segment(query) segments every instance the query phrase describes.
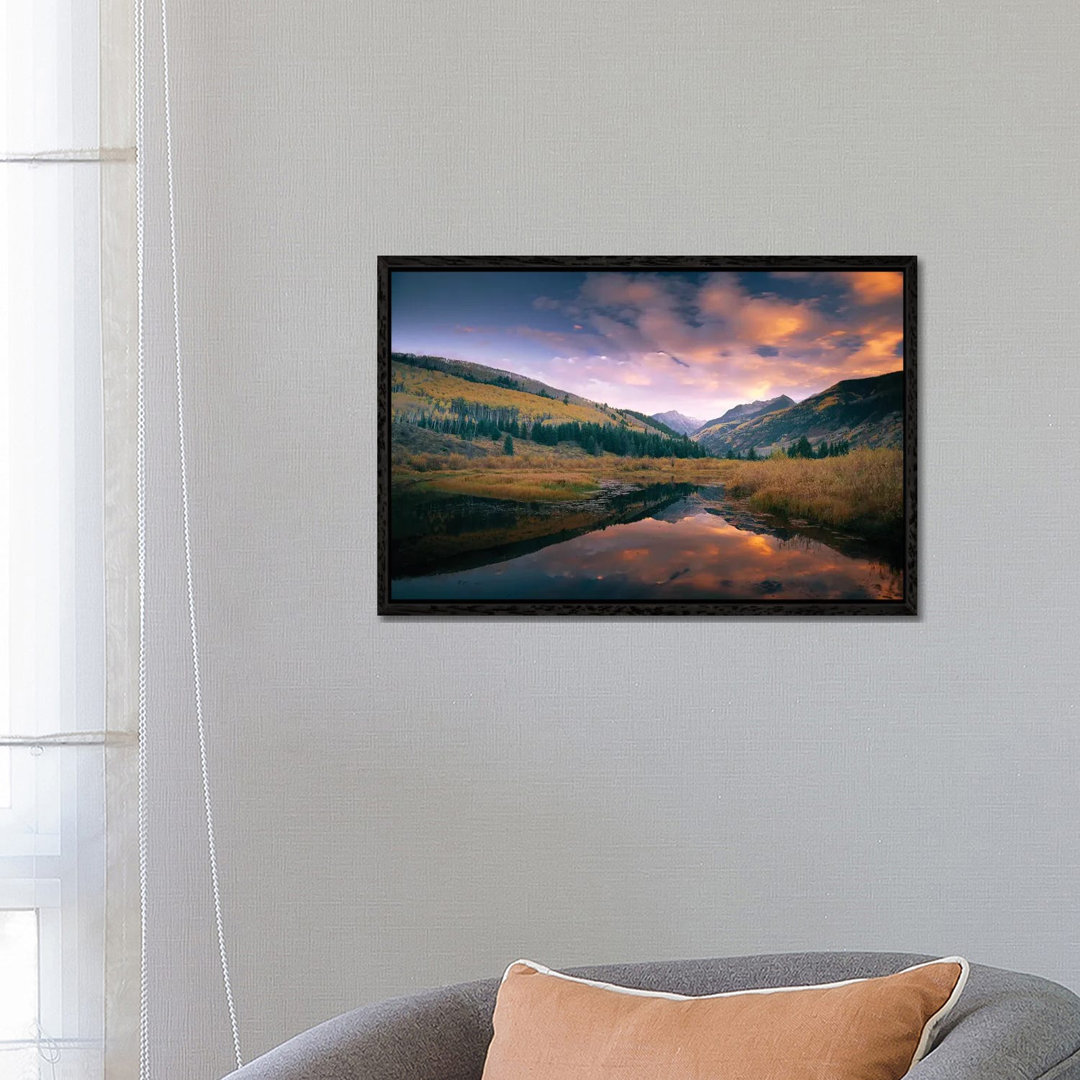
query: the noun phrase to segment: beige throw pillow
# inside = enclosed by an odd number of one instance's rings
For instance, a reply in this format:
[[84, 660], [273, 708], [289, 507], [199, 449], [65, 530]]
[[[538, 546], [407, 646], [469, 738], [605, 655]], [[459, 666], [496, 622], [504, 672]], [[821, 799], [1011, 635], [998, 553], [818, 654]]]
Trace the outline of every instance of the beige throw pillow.
[[525, 960], [510, 965], [499, 988], [494, 1015], [494, 1033], [482, 1080], [898, 1080], [928, 1052], [935, 1029], [956, 1003], [968, 976], [967, 961], [954, 957], [919, 965], [889, 976], [816, 986], [743, 991], [695, 998], [623, 988], [564, 975]]

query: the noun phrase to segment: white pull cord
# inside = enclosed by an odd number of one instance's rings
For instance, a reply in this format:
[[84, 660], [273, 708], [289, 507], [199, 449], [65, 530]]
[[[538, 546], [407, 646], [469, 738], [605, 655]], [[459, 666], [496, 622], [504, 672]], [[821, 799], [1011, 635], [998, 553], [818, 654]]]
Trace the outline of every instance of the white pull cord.
[[210, 781], [207, 760], [196, 612], [193, 583], [192, 553], [190, 536], [181, 340], [171, 115], [167, 0], [160, 0], [163, 64], [164, 110], [174, 341], [177, 411], [177, 425], [185, 564], [193, 675], [193, 685], [210, 870], [215, 921], [222, 976], [237, 1068], [243, 1065], [234, 1001], [230, 978], [220, 895]]
[[144, 278], [145, 158], [144, 106], [145, 102], [145, 0], [135, 0], [135, 45], [136, 225], [137, 302], [137, 456], [138, 693], [137, 796], [137, 829], [140, 929], [139, 1080], [151, 1080], [151, 1066], [149, 1040], [149, 988], [147, 946], [148, 903], [147, 713], [147, 660], [145, 610], [146, 558], [146, 475]]
[[[146, 936], [148, 906], [147, 871], [146, 650], [145, 611], [146, 485], [144, 274], [145, 164], [145, 0], [135, 0], [136, 237], [138, 292], [138, 418], [137, 422], [139, 629], [139, 717], [138, 788], [139, 872], [141, 930], [140, 995], [140, 1080], [151, 1080]], [[197, 733], [216, 933], [235, 1059], [238, 1068], [243, 1065], [235, 1007], [230, 978], [221, 903], [203, 708], [190, 533], [184, 409], [170, 90], [167, 0], [161, 0], [161, 29], [164, 113], [177, 411], [177, 425], [185, 567]]]

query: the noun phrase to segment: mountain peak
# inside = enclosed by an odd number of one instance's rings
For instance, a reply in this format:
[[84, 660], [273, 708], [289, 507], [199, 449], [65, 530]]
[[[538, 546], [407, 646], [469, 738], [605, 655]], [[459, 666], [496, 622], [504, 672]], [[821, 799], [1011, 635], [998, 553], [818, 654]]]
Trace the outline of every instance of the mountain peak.
[[766, 400], [759, 400], [734, 406], [721, 416], [706, 422], [702, 427], [735, 421], [743, 421], [753, 417], [789, 408], [796, 403], [786, 395], [781, 395], [775, 398]]
[[729, 451], [746, 452], [752, 447], [760, 451], [779, 446], [782, 450], [805, 435], [811, 443], [842, 440], [854, 447], [902, 446], [903, 396], [903, 370], [880, 375], [841, 381], [797, 404], [785, 396], [766, 402], [756, 402], [737, 407], [695, 433], [694, 439], [715, 455]]
[[702, 422], [695, 418], [687, 416], [674, 409], [667, 412], [652, 414], [650, 418], [659, 421], [678, 433], [688, 435], [702, 427]]
[[766, 400], [756, 400], [750, 403], [738, 405], [730, 409], [720, 418], [721, 422], [737, 419], [746, 419], [767, 412], [771, 412], [790, 407], [796, 403], [786, 395], [781, 395], [775, 398]]

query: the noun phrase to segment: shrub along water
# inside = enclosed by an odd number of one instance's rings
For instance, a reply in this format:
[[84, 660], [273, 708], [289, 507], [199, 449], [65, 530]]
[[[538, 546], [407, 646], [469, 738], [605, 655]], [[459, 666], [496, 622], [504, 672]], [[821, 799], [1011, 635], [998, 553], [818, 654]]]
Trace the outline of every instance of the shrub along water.
[[725, 480], [728, 491], [737, 496], [744, 496], [755, 509], [856, 531], [869, 536], [895, 536], [903, 521], [903, 455], [899, 449], [856, 449], [838, 457], [816, 458], [776, 456], [759, 462], [730, 462]]

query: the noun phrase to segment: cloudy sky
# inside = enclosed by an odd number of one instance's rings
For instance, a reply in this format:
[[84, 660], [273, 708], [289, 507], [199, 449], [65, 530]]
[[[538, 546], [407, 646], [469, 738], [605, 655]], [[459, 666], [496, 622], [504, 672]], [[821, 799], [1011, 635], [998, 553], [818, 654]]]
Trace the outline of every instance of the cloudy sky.
[[562, 271], [393, 271], [391, 286], [392, 349], [468, 360], [520, 373], [589, 398], [650, 413], [674, 409], [705, 420], [736, 404], [786, 394], [798, 401], [842, 379], [886, 373], [902, 368], [902, 274], [888, 271], [833, 272], [585, 273]]

